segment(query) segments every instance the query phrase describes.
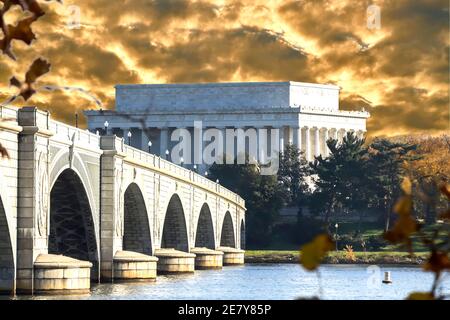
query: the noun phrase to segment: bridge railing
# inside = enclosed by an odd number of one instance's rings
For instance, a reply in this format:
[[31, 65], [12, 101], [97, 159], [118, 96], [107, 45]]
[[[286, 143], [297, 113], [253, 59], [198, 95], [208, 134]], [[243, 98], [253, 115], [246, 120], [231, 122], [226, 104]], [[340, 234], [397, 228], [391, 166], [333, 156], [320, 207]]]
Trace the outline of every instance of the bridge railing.
[[99, 136], [88, 131], [71, 126], [55, 120], [49, 120], [49, 129], [56, 137], [60, 137], [64, 139], [73, 140], [76, 142], [80, 142], [99, 149], [100, 143], [100, 136]]
[[0, 118], [3, 119], [8, 119], [12, 121], [17, 121], [18, 114], [18, 110], [17, 108], [4, 106], [0, 106]]
[[167, 171], [174, 175], [201, 185], [208, 189], [213, 190], [223, 196], [236, 202], [242, 206], [244, 206], [245, 202], [240, 196], [217, 183], [186, 168], [182, 167], [160, 157], [130, 146], [125, 144], [122, 138], [116, 138], [115, 145], [120, 147], [121, 151], [126, 154], [126, 156], [138, 161], [143, 162], [161, 170]]

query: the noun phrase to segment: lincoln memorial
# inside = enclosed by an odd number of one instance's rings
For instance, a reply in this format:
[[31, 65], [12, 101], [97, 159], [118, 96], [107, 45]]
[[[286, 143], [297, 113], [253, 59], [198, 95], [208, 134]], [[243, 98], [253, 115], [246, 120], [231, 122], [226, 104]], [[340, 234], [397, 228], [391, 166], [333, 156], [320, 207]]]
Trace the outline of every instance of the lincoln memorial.
[[[339, 86], [288, 81], [284, 82], [207, 83], [203, 84], [166, 84], [116, 85], [116, 111], [92, 110], [85, 111], [89, 130], [101, 134], [107, 131], [125, 139], [130, 145], [166, 158], [169, 151], [177, 142], [172, 141], [171, 136], [175, 129], [183, 128], [193, 133], [195, 122], [201, 122], [203, 129], [214, 128], [225, 131], [227, 129], [253, 129], [259, 132], [263, 129], [268, 132], [276, 128], [280, 151], [288, 144], [296, 145], [303, 153], [308, 161], [319, 155], [327, 156], [329, 152], [325, 142], [330, 137], [341, 140], [348, 130], [363, 138], [366, 129], [366, 121], [370, 114], [364, 111], [339, 111]], [[256, 144], [262, 143], [259, 135]]]

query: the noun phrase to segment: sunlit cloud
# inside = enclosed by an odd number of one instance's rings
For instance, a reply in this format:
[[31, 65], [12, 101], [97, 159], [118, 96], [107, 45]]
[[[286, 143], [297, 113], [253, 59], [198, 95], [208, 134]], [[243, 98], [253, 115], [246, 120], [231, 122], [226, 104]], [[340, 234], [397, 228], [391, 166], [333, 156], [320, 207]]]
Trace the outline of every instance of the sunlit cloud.
[[[5, 56], [0, 57], [0, 99], [13, 93], [13, 88], [9, 88], [8, 81], [12, 75], [23, 75], [30, 62], [37, 56], [43, 56], [52, 63], [52, 71], [40, 80], [44, 84], [81, 87], [100, 99], [106, 108], [114, 108], [114, 85], [120, 83], [164, 83], [183, 82], [276, 81], [287, 80], [338, 84], [341, 88], [342, 109], [368, 109], [372, 114], [368, 126], [370, 136], [415, 133], [439, 134], [449, 130], [449, 45], [448, 2], [441, 0], [410, 1], [404, 0], [357, 1], [304, 0], [300, 1], [238, 1], [210, 0], [206, 1], [168, 0], [145, 1], [137, 0], [99, 0], [79, 1], [71, 0], [62, 4], [54, 3], [44, 4], [47, 14], [34, 25], [38, 40], [30, 47], [20, 44], [13, 45], [19, 59], [17, 64]], [[71, 122], [76, 112], [97, 107], [94, 102], [78, 92], [40, 92], [28, 102], [50, 110], [55, 118]], [[368, 29], [366, 7], [373, 3], [381, 8], [381, 29]], [[79, 28], [68, 28], [68, 22], [74, 19], [69, 8], [74, 5], [79, 7]]]

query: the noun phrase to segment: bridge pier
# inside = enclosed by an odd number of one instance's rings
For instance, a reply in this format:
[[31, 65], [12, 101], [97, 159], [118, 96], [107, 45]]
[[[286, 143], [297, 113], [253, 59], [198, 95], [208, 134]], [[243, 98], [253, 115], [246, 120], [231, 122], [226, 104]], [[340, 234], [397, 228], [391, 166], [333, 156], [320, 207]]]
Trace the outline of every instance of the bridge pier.
[[196, 254], [195, 261], [195, 269], [201, 270], [212, 269], [221, 269], [223, 265], [223, 258], [224, 254], [222, 251], [218, 251], [202, 247], [200, 248], [196, 247], [191, 249], [190, 252]]
[[244, 259], [245, 251], [243, 250], [230, 247], [220, 247], [216, 250], [222, 251], [224, 253], [223, 260], [223, 265], [225, 266], [236, 265], [240, 265], [244, 264]]
[[40, 294], [86, 294], [90, 292], [90, 285], [91, 281], [90, 276], [92, 263], [75, 259], [61, 255], [45, 254], [40, 254], [37, 258], [34, 264], [34, 288], [33, 293]]
[[172, 248], [166, 248], [162, 249], [155, 249], [155, 256], [159, 259], [157, 267], [158, 272], [163, 274], [178, 273], [190, 273], [194, 272], [195, 268], [195, 254], [176, 250]]
[[113, 263], [114, 267], [114, 281], [155, 281], [157, 274], [157, 264], [158, 258], [134, 252], [128, 251], [119, 251], [115, 254]]
[[23, 128], [19, 134], [18, 151], [18, 168], [17, 205], [17, 282], [16, 289], [18, 293], [33, 293], [34, 285], [34, 262], [39, 255], [48, 253], [47, 239], [48, 233], [49, 192], [47, 167], [49, 159], [49, 152], [48, 148], [49, 140], [53, 135], [48, 126], [48, 113], [38, 110], [34, 107], [24, 107], [17, 112], [18, 124]]
[[122, 182], [123, 160], [125, 156], [121, 151], [123, 142], [114, 136], [102, 136], [100, 140], [100, 148], [104, 151], [101, 156], [100, 175], [102, 182], [100, 186], [101, 190], [100, 205], [100, 219], [102, 227], [100, 231], [101, 249], [101, 263], [100, 267], [101, 281], [110, 282], [114, 280], [114, 256], [117, 251], [123, 250], [123, 231], [122, 214], [124, 209], [122, 197]]

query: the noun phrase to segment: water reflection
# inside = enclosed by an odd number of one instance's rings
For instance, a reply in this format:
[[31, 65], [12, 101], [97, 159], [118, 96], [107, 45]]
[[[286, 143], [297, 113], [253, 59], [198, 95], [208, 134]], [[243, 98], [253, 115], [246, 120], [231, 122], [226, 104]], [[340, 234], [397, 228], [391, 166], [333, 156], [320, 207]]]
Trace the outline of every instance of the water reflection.
[[[367, 266], [347, 265], [326, 265], [321, 267], [319, 279], [316, 273], [304, 271], [298, 264], [273, 264], [255, 265], [249, 265], [233, 267], [226, 267], [222, 270], [213, 270], [197, 271], [193, 274], [158, 276], [157, 282], [149, 282], [106, 284], [93, 285], [91, 294], [82, 296], [20, 296], [15, 299], [159, 299], [163, 300], [182, 299], [229, 299], [233, 300], [254, 299], [295, 299], [301, 297], [311, 297], [320, 295], [322, 299], [404, 299], [411, 291], [424, 291], [429, 290], [432, 282], [432, 274], [424, 272], [418, 267], [391, 266], [381, 267], [380, 272], [390, 271], [394, 283], [390, 285], [376, 285], [370, 284], [370, 275], [367, 271]], [[450, 276], [444, 282], [444, 292], [450, 293]]]

